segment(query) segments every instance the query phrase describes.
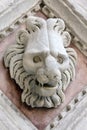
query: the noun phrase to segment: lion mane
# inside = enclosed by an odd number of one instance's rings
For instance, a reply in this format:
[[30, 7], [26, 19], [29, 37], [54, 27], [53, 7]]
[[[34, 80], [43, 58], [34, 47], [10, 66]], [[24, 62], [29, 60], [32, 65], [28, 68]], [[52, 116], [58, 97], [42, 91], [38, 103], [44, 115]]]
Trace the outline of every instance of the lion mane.
[[[5, 66], [9, 68], [11, 78], [14, 79], [19, 86], [23, 91], [21, 96], [22, 102], [26, 102], [26, 104], [32, 107], [48, 107], [46, 108], [56, 107], [61, 104], [64, 100], [65, 96], [64, 91], [73, 79], [75, 76], [75, 69], [77, 56], [75, 50], [67, 46], [70, 44], [66, 45], [66, 41], [67, 35], [66, 37], [67, 32], [59, 34], [62, 36], [63, 36], [65, 44], [64, 47], [68, 55], [69, 61], [69, 67], [61, 72], [61, 78], [58, 82], [58, 87], [56, 89], [56, 93], [53, 93], [53, 95], [46, 96], [42, 95], [37, 91], [37, 93], [35, 92], [37, 87], [34, 86], [38, 86], [38, 84], [36, 80], [36, 73], [28, 73], [25, 69], [23, 65], [23, 58], [25, 50], [25, 42], [27, 42], [28, 33], [29, 29], [24, 29], [26, 30], [22, 30], [17, 33], [16, 40], [17, 42], [14, 44], [10, 45], [10, 46], [6, 51], [4, 56], [4, 60]], [[62, 33], [65, 27], [64, 26], [64, 22], [60, 19], [56, 19], [60, 21], [61, 25], [58, 25], [59, 27], [59, 31], [62, 30]], [[37, 25], [39, 29], [39, 27], [41, 26]], [[62, 25], [63, 29], [60, 28], [61, 27]], [[70, 38], [69, 34], [68, 35]], [[32, 17], [34, 17], [33, 15]], [[36, 20], [36, 17], [35, 18]]]

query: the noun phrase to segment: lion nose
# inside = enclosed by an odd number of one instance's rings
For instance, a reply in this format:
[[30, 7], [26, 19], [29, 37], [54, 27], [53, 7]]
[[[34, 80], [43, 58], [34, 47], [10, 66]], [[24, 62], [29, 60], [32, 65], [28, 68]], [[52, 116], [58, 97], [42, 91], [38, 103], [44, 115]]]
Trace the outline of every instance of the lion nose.
[[53, 56], [49, 55], [46, 57], [45, 64], [46, 62], [46, 69], [45, 73], [48, 77], [50, 79], [61, 79], [61, 74], [59, 69], [58, 68], [58, 64], [56, 60]]
[[49, 55], [48, 55], [45, 60], [45, 62], [46, 68], [51, 70], [58, 69], [58, 64], [56, 60], [53, 56]]
[[40, 68], [37, 72], [37, 78], [38, 82], [40, 82], [42, 84], [47, 83], [49, 81], [47, 77], [44, 73], [45, 72], [43, 68]]

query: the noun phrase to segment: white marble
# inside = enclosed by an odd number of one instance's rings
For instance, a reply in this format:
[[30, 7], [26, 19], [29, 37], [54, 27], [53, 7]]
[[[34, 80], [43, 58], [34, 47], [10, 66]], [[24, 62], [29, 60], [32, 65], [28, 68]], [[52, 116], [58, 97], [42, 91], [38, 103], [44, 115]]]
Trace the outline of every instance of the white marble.
[[[54, 130], [59, 130], [57, 129], [62, 130], [83, 130], [81, 129], [86, 130], [87, 130], [87, 93], [86, 95], [81, 98], [82, 99], [76, 98], [78, 99], [78, 103], [77, 104], [73, 104], [74, 106], [66, 115], [62, 120], [60, 120], [56, 127], [55, 126]], [[81, 97], [82, 93], [81, 92], [79, 96]], [[87, 90], [87, 87], [86, 88]]]
[[18, 19], [32, 9], [38, 4], [40, 3], [40, 0], [0, 0], [0, 14], [1, 12], [0, 17], [0, 31], [6, 30], [10, 26]]
[[66, 89], [70, 82], [75, 76], [75, 69], [77, 56], [75, 51], [74, 50], [74, 49], [68, 47], [70, 44], [71, 39], [70, 34], [66, 31], [65, 30], [65, 25], [63, 20], [58, 18], [51, 18], [47, 20], [45, 20], [42, 18], [37, 17], [33, 16], [30, 16], [26, 22], [25, 21], [26, 29], [24, 30], [20, 30], [16, 35], [16, 43], [10, 46], [6, 51], [4, 57], [4, 62], [6, 67], [9, 67], [10, 73], [11, 78], [13, 78], [23, 91], [21, 99], [22, 99], [22, 102], [25, 102], [33, 107], [45, 107], [49, 108], [52, 107], [56, 107], [62, 103], [64, 101], [65, 97], [64, 90]]
[[0, 91], [0, 130], [20, 130], [18, 129], [22, 130], [26, 129], [24, 130], [37, 130], [37, 128], [23, 115], [16, 107], [12, 102], [11, 104], [11, 101], [4, 95], [2, 91]]
[[[79, 42], [79, 43], [74, 44], [80, 49], [83, 54], [87, 56], [87, 1], [85, 0], [81, 1], [83, 0], [76, 0], [78, 1], [72, 0], [54, 0], [56, 1], [52, 0], [44, 0], [45, 6], [47, 6], [49, 9], [51, 14], [51, 11], [56, 17], [60, 17], [59, 16], [66, 22], [67, 26], [70, 30], [73, 35], [74, 36], [78, 38]], [[49, 13], [48, 16], [49, 18]]]

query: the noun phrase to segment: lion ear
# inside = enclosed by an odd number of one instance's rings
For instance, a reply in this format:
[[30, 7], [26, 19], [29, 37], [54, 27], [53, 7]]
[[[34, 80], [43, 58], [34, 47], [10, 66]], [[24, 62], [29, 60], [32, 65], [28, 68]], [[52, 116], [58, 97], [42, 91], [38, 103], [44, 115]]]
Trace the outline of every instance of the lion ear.
[[22, 30], [18, 31], [18, 32], [16, 36], [16, 39], [17, 43], [21, 44], [25, 44], [28, 40], [28, 32], [25, 30]]
[[63, 39], [63, 41], [64, 47], [68, 47], [69, 46], [71, 41], [71, 37], [69, 33], [66, 31], [64, 31], [62, 35]]

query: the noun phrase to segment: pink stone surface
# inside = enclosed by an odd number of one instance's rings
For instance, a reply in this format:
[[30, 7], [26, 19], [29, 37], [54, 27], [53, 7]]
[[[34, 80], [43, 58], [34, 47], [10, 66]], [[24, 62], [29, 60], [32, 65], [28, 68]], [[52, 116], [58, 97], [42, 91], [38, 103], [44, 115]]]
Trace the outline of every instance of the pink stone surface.
[[[67, 106], [67, 105], [87, 84], [87, 58], [72, 44], [72, 47], [76, 50], [78, 58], [77, 61], [76, 72], [76, 76], [74, 80], [71, 83], [65, 92], [66, 96], [65, 102], [60, 106], [56, 108], [46, 109], [48, 108], [32, 108], [21, 102], [21, 94], [22, 90], [19, 87], [15, 82], [14, 80], [10, 78], [8, 69], [6, 68], [5, 68], [3, 60], [4, 51], [10, 46], [10, 44], [14, 43], [15, 39], [15, 32], [17, 32], [17, 29], [16, 31], [4, 39], [0, 44], [0, 88], [8, 97], [20, 110], [25, 116], [29, 118], [34, 125], [40, 130], [42, 130], [50, 123], [52, 119], [58, 115], [65, 106]], [[47, 18], [44, 15], [39, 12], [38, 11], [38, 16], [40, 16], [44, 18]], [[24, 28], [24, 25], [21, 25], [20, 27], [21, 29]]]

